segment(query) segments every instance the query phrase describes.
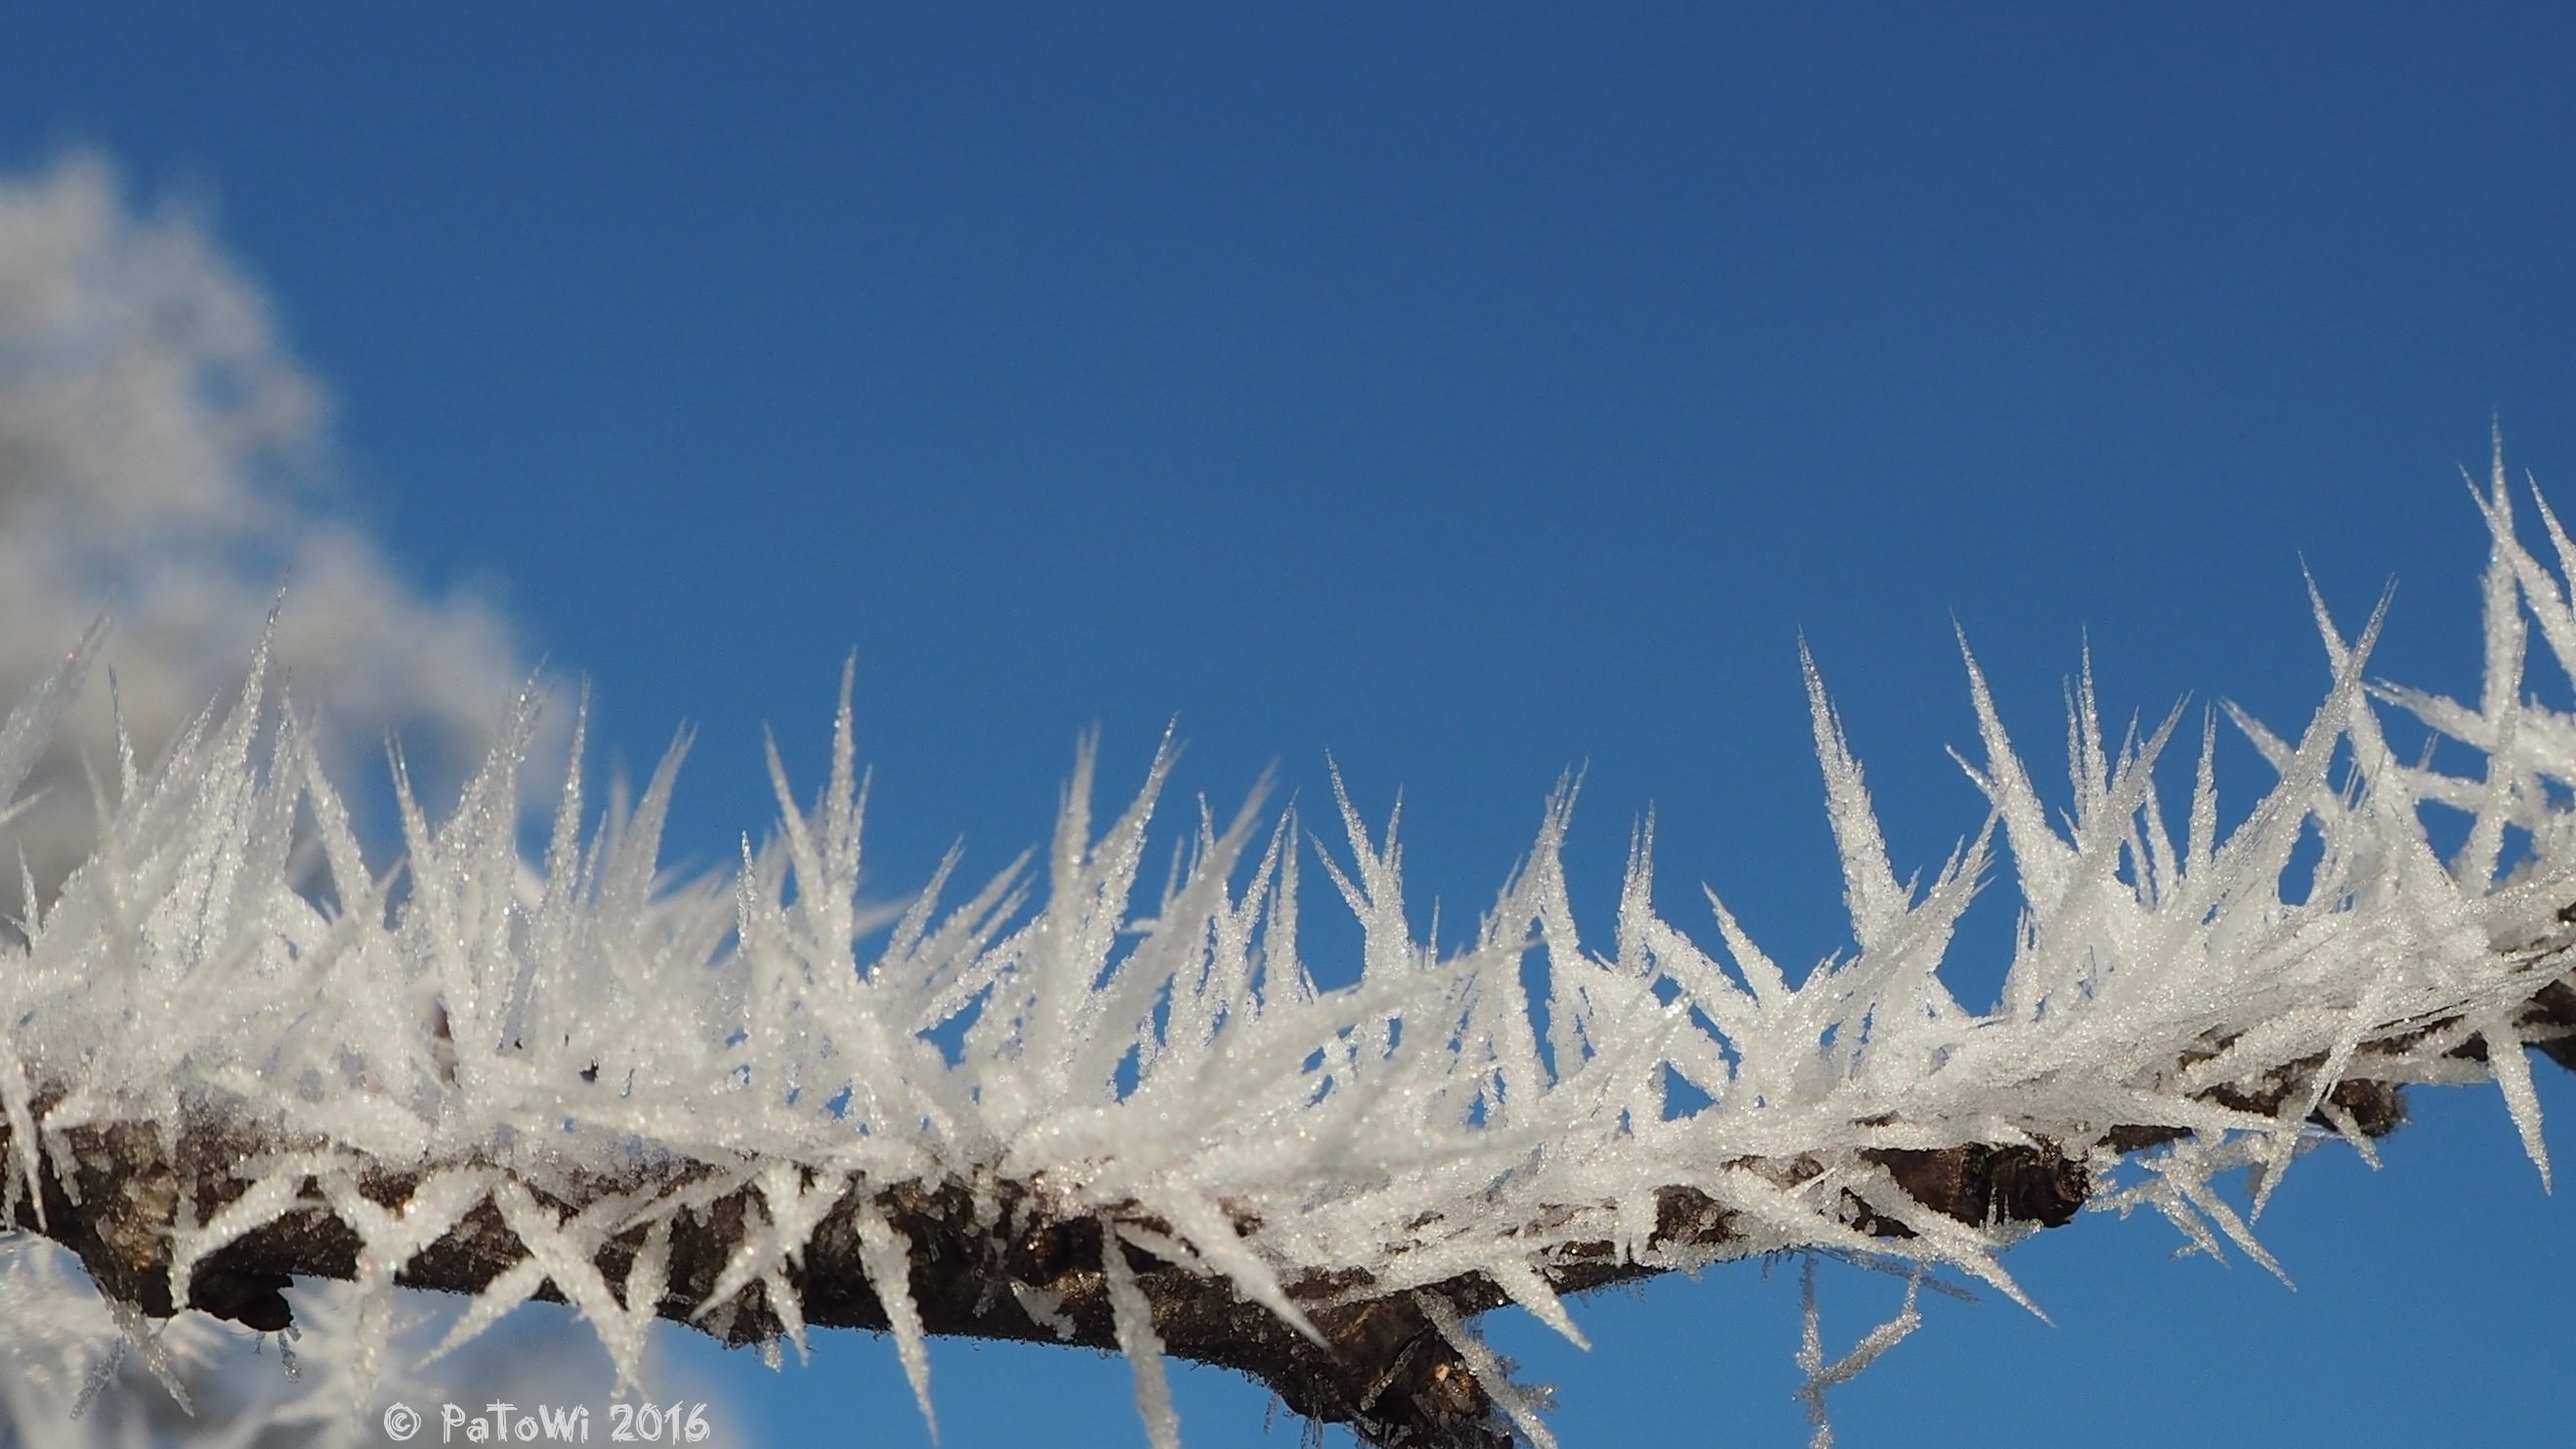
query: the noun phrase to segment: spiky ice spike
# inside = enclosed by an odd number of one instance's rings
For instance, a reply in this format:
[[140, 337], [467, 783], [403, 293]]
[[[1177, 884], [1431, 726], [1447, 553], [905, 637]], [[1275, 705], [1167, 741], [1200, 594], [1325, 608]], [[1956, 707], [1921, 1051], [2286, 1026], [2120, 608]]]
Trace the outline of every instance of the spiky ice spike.
[[1486, 1395], [1500, 1408], [1514, 1429], [1536, 1449], [1557, 1449], [1557, 1441], [1540, 1416], [1547, 1403], [1547, 1391], [1513, 1383], [1507, 1366], [1444, 1299], [1425, 1294], [1416, 1299], [1445, 1342], [1457, 1353]]
[[1806, 1256], [1801, 1267], [1802, 1342], [1795, 1358], [1805, 1377], [1796, 1395], [1807, 1404], [1810, 1422], [1814, 1429], [1809, 1449], [1830, 1449], [1834, 1442], [1826, 1398], [1830, 1391], [1850, 1381], [1919, 1326], [1918, 1296], [1924, 1280], [1920, 1274], [1910, 1277], [1898, 1315], [1870, 1331], [1851, 1351], [1829, 1365], [1824, 1358], [1815, 1272], [1815, 1256]]
[[1172, 1400], [1164, 1363], [1164, 1344], [1154, 1328], [1152, 1304], [1138, 1284], [1122, 1243], [1113, 1228], [1102, 1258], [1107, 1297], [1113, 1318], [1114, 1334], [1120, 1351], [1129, 1358], [1134, 1379], [1136, 1404], [1153, 1449], [1181, 1449], [1178, 1415]]
[[857, 1220], [863, 1263], [870, 1286], [884, 1306], [906, 1378], [933, 1442], [938, 1440], [938, 1423], [931, 1397], [926, 1336], [910, 1284], [911, 1245], [872, 1202], [862, 1199]]

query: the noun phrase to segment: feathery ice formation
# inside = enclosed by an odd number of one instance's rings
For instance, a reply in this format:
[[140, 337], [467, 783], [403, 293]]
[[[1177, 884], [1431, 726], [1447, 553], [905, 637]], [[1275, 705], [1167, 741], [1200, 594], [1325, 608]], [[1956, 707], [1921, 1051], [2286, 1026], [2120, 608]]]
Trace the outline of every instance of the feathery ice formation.
[[[679, 747], [636, 802], [589, 827], [577, 753], [541, 860], [522, 860], [517, 801], [533, 706], [445, 819], [433, 822], [397, 772], [405, 861], [370, 866], [293, 710], [265, 727], [262, 664], [229, 714], [202, 716], [148, 772], [122, 749], [91, 858], [0, 957], [0, 1217], [74, 1250], [148, 1356], [154, 1319], [190, 1306], [266, 1331], [286, 1327], [290, 1274], [352, 1280], [352, 1401], [378, 1372], [397, 1283], [473, 1294], [442, 1354], [536, 1295], [569, 1301], [630, 1375], [656, 1316], [770, 1347], [824, 1325], [886, 1330], [928, 1415], [930, 1335], [1091, 1343], [1129, 1355], [1149, 1440], [1178, 1444], [1161, 1358], [1174, 1353], [1252, 1372], [1295, 1409], [1389, 1446], [1549, 1443], [1542, 1391], [1513, 1384], [1470, 1320], [1512, 1302], [1580, 1342], [1562, 1295], [1630, 1277], [1788, 1249], [1963, 1272], [2018, 1299], [2000, 1250], [2087, 1207], [2155, 1206], [2201, 1246], [2266, 1254], [2211, 1179], [2251, 1166], [2259, 1205], [2306, 1146], [2337, 1136], [2364, 1153], [2401, 1119], [2400, 1086], [2494, 1080], [2539, 1170], [2549, 1171], [2526, 1046], [2575, 1066], [2576, 720], [2524, 698], [2528, 629], [2576, 669], [2576, 547], [2542, 504], [2555, 573], [2519, 543], [2502, 474], [2479, 500], [2491, 530], [2483, 695], [2467, 704], [2364, 682], [2377, 619], [2351, 640], [2317, 607], [2334, 687], [2296, 740], [2237, 717], [2280, 779], [2223, 837], [2207, 726], [2179, 836], [2150, 781], [2176, 727], [2106, 737], [2086, 679], [2072, 711], [2071, 811], [2052, 817], [1969, 662], [1991, 817], [1922, 891], [1894, 875], [1860, 773], [1811, 664], [1815, 730], [1858, 952], [1791, 980], [1714, 898], [1716, 952], [1656, 913], [1649, 837], [1638, 836], [1607, 951], [1578, 938], [1559, 857], [1572, 799], [1562, 790], [1471, 947], [1446, 955], [1410, 932], [1393, 826], [1378, 840], [1337, 790], [1347, 853], [1321, 867], [1365, 934], [1358, 981], [1321, 990], [1298, 953], [1300, 847], [1293, 821], [1200, 813], [1184, 866], [1141, 908], [1137, 883], [1170, 752], [1121, 814], [1096, 825], [1086, 750], [1043, 863], [942, 906], [947, 869], [890, 921], [857, 905], [862, 807], [845, 688], [827, 783], [805, 809], [772, 755], [782, 828], [725, 883], [669, 886], [655, 865]], [[1963, 1009], [1938, 972], [1958, 917], [2002, 848], [2027, 905], [1996, 1008]], [[0, 798], [15, 788], [79, 685], [91, 638], [0, 729]], [[2484, 756], [2469, 778], [2400, 763], [2376, 708], [2397, 707]], [[1910, 1311], [1831, 1366], [1808, 1329], [1811, 1404], [1911, 1327]], [[2446, 861], [2427, 836], [2427, 805], [2467, 813], [2467, 843]], [[1544, 1003], [1522, 985], [1530, 951], [1546, 962]]]

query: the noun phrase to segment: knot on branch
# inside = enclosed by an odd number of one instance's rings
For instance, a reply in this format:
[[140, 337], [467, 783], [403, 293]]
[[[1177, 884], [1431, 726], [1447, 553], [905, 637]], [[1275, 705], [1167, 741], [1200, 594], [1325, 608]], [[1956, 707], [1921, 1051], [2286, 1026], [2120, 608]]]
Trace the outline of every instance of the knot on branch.
[[[2083, 1159], [2068, 1156], [2054, 1143], [2043, 1140], [2032, 1144], [1972, 1144], [1936, 1149], [1870, 1149], [1862, 1155], [1884, 1167], [1913, 1201], [1971, 1227], [2007, 1222], [2058, 1228], [2071, 1221], [2090, 1196], [2090, 1173]], [[1892, 1236], [1912, 1236], [1898, 1225], [1888, 1225]]]

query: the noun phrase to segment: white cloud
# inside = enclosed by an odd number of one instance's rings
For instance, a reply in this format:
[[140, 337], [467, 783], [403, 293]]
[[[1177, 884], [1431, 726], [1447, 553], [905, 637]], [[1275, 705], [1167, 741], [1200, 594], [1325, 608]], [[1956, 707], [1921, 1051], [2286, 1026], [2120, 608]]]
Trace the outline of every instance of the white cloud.
[[[472, 764], [483, 757], [523, 676], [506, 619], [485, 600], [426, 592], [335, 506], [328, 395], [285, 345], [267, 297], [186, 208], [131, 206], [112, 167], [97, 156], [72, 155], [37, 176], [0, 177], [0, 709], [17, 702], [102, 614], [113, 621], [104, 657], [144, 764], [202, 707], [237, 688], [284, 587], [273, 649], [300, 714], [318, 716], [343, 747], [338, 779], [384, 778], [375, 749], [386, 729], [398, 730], [412, 756]], [[0, 1317], [59, 1328], [60, 1363], [0, 1353], [0, 1441], [75, 1446], [126, 1441], [305, 1442], [318, 1430], [297, 1416], [332, 1395], [353, 1335], [337, 1332], [348, 1295], [326, 1285], [298, 1294], [309, 1373], [299, 1389], [237, 1333], [193, 1315], [176, 1320], [166, 1336], [203, 1401], [193, 1422], [135, 1370], [89, 1415], [69, 1412], [114, 1339], [102, 1304], [57, 1249], [0, 1235]], [[40, 882], [56, 880], [91, 849], [96, 825], [81, 758], [111, 772], [116, 751], [108, 692], [93, 681], [36, 781], [44, 793], [1, 851], [25, 844]], [[455, 1364], [446, 1382], [474, 1401], [533, 1386], [600, 1399], [602, 1358], [584, 1341], [518, 1337]], [[0, 915], [16, 912], [15, 859], [0, 855]], [[382, 1442], [369, 1420], [326, 1425], [346, 1439]]]
[[[479, 758], [520, 675], [506, 622], [486, 601], [423, 592], [364, 531], [333, 512], [328, 396], [283, 343], [268, 300], [186, 208], [133, 209], [105, 161], [75, 154], [33, 178], [0, 178], [0, 699], [15, 699], [103, 613], [115, 621], [105, 662], [115, 671], [129, 728], [147, 758], [194, 712], [237, 682], [283, 585], [275, 648], [299, 708], [321, 714], [341, 740], [371, 748], [389, 726], [426, 755]], [[82, 751], [105, 768], [114, 750], [105, 691], [93, 691], [46, 777], [51, 787], [28, 834], [56, 868], [87, 843], [90, 808], [78, 771]]]

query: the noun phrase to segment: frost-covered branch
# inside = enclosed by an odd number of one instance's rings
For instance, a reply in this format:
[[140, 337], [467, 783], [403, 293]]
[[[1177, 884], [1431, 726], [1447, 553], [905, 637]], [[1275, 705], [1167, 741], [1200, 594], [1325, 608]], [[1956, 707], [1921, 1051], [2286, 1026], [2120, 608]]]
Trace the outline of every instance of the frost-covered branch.
[[[1969, 661], [1989, 822], [1925, 887], [1895, 876], [1860, 773], [1812, 664], [1814, 726], [1858, 951], [1791, 980], [1712, 894], [1714, 951], [1658, 914], [1649, 833], [1638, 834], [1608, 945], [1577, 934], [1560, 857], [1573, 797], [1562, 791], [1471, 945], [1446, 953], [1410, 929], [1394, 826], [1373, 834], [1337, 787], [1344, 845], [1317, 858], [1364, 935], [1357, 980], [1323, 988], [1300, 955], [1297, 825], [1200, 810], [1186, 858], [1150, 901], [1137, 888], [1170, 753], [1116, 819], [1094, 822], [1086, 751], [1045, 857], [944, 906], [949, 868], [891, 919], [859, 906], [862, 801], [845, 694], [826, 784], [805, 806], [773, 756], [781, 828], [727, 883], [672, 885], [655, 864], [680, 752], [594, 823], [576, 758], [541, 856], [522, 860], [518, 804], [534, 705], [449, 814], [434, 822], [398, 776], [406, 859], [370, 866], [293, 710], [264, 726], [264, 663], [228, 715], [203, 717], [147, 772], [122, 750], [91, 857], [0, 964], [0, 1213], [75, 1250], [104, 1291], [152, 1316], [191, 1306], [265, 1330], [283, 1325], [290, 1276], [354, 1280], [362, 1363], [373, 1363], [397, 1285], [474, 1294], [451, 1346], [535, 1296], [569, 1302], [630, 1374], [656, 1316], [768, 1346], [841, 1325], [889, 1332], [929, 1413], [929, 1337], [954, 1334], [1087, 1344], [1128, 1354], [1151, 1438], [1178, 1440], [1160, 1361], [1168, 1353], [1245, 1370], [1302, 1412], [1392, 1446], [1545, 1441], [1541, 1392], [1511, 1384], [1470, 1320], [1514, 1303], [1579, 1341], [1565, 1294], [1768, 1251], [1833, 1252], [1964, 1274], [2021, 1298], [1998, 1255], [2019, 1237], [2090, 1207], [2154, 1205], [2197, 1243], [2264, 1252], [2212, 1179], [2250, 1166], [2258, 1209], [2305, 1147], [2336, 1137], [2369, 1154], [2412, 1085], [2496, 1081], [2536, 1165], [2548, 1172], [2526, 1047], [2576, 1059], [2575, 721], [2526, 697], [2528, 625], [2564, 664], [2576, 661], [2575, 548], [2543, 507], [2554, 572], [2519, 544], [2502, 476], [2479, 499], [2493, 533], [2482, 697], [2463, 704], [2365, 682], [2378, 620], [2350, 639], [2317, 607], [2334, 688], [2295, 740], [2238, 718], [2279, 778], [2236, 827], [2222, 832], [2208, 725], [2177, 832], [2151, 778], [2180, 721], [2111, 739], [2085, 679], [2073, 699], [2067, 809], [2045, 803]], [[1992, 1011], [1963, 1009], [1938, 974], [1956, 921], [2004, 850], [2026, 905], [2008, 979]], [[14, 788], [79, 682], [85, 646], [0, 730], [0, 794]], [[2399, 762], [2378, 709], [2403, 708], [2483, 757], [2468, 778]], [[2427, 831], [2428, 807], [2465, 812], [2466, 844], [2445, 858]], [[1814, 1399], [1863, 1356], [1828, 1366], [1814, 1349]], [[322, 857], [318, 881], [297, 874], [304, 832]], [[1530, 952], [1546, 962], [1542, 1001], [1522, 984]]]

